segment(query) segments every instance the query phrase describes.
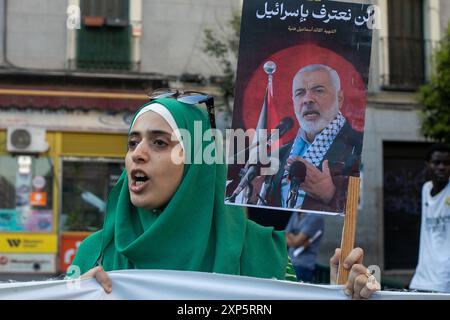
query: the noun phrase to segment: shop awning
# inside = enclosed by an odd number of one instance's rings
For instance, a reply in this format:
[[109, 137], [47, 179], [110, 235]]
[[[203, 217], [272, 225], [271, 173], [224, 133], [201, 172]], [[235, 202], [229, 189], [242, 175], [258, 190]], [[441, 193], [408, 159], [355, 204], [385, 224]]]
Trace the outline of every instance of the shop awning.
[[35, 89], [15, 87], [0, 87], [0, 109], [13, 109], [62, 110], [93, 110], [116, 111], [135, 111], [139, 106], [148, 101], [147, 95], [143, 92], [115, 91], [110, 92], [102, 91], [59, 90], [51, 89]]

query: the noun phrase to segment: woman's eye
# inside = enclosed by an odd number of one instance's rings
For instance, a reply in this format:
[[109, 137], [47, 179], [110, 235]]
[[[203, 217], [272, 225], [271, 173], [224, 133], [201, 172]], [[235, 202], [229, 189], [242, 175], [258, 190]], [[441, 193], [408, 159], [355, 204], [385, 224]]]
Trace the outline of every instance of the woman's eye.
[[153, 142], [154, 145], [161, 147], [168, 145], [164, 140], [159, 139], [155, 139]]
[[138, 141], [133, 140], [129, 140], [131, 141], [128, 141], [128, 148], [132, 150], [133, 149], [138, 145]]

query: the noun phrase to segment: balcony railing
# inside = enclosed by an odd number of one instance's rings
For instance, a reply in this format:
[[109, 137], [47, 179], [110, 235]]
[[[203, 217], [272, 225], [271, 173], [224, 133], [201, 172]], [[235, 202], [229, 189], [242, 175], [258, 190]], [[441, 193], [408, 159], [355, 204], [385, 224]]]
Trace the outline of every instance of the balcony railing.
[[114, 26], [114, 27], [105, 25], [100, 27], [88, 27], [84, 25], [78, 32], [77, 39], [77, 68], [81, 69], [100, 70], [129, 70], [131, 66], [130, 41], [131, 43], [131, 26], [120, 27]]

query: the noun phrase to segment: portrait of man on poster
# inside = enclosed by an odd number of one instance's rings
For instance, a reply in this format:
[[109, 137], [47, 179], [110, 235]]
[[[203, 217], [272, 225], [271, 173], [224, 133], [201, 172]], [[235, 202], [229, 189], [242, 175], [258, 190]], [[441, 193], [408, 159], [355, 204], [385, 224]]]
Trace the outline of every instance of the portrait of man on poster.
[[300, 127], [294, 140], [281, 147], [279, 151], [280, 165], [278, 172], [273, 176], [267, 178], [262, 188], [269, 190], [266, 197], [266, 205], [274, 207], [299, 209], [315, 211], [344, 212], [348, 180], [348, 176], [359, 176], [359, 170], [362, 147], [362, 133], [352, 128], [349, 122], [341, 112], [342, 107], [345, 103], [340, 77], [335, 70], [325, 64], [312, 64], [301, 68], [294, 76], [292, 82], [292, 99], [295, 115]]

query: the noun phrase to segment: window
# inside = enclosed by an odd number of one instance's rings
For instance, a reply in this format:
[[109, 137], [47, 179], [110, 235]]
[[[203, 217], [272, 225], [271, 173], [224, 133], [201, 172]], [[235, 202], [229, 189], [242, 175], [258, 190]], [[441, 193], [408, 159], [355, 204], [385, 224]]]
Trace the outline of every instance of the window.
[[81, 28], [78, 32], [77, 37], [77, 68], [81, 69], [104, 70], [128, 70], [131, 66], [130, 60], [131, 56], [130, 52], [131, 48], [131, 28], [129, 24], [129, 0], [81, 0], [81, 14], [82, 18]]
[[388, 0], [387, 6], [388, 14], [388, 34], [387, 39], [383, 39], [383, 44], [388, 46], [387, 52], [389, 59], [387, 63], [388, 70], [384, 71], [388, 73], [382, 75], [384, 89], [388, 89], [414, 91], [425, 82], [425, 49], [423, 0]]
[[106, 200], [108, 195], [120, 176], [123, 170], [123, 160], [98, 158], [93, 159], [89, 158], [64, 158], [62, 168], [62, 208], [60, 225], [62, 231], [96, 231], [102, 227], [104, 218]]
[[128, 23], [128, 1], [120, 0], [81, 0], [81, 11], [82, 17], [85, 23], [89, 24], [88, 20], [95, 17], [101, 18], [105, 21], [101, 21], [106, 25], [113, 26], [126, 26]]
[[53, 166], [50, 158], [44, 157], [18, 156], [0, 156], [0, 232], [42, 232], [47, 233], [53, 231], [53, 213], [52, 209], [53, 201]]

